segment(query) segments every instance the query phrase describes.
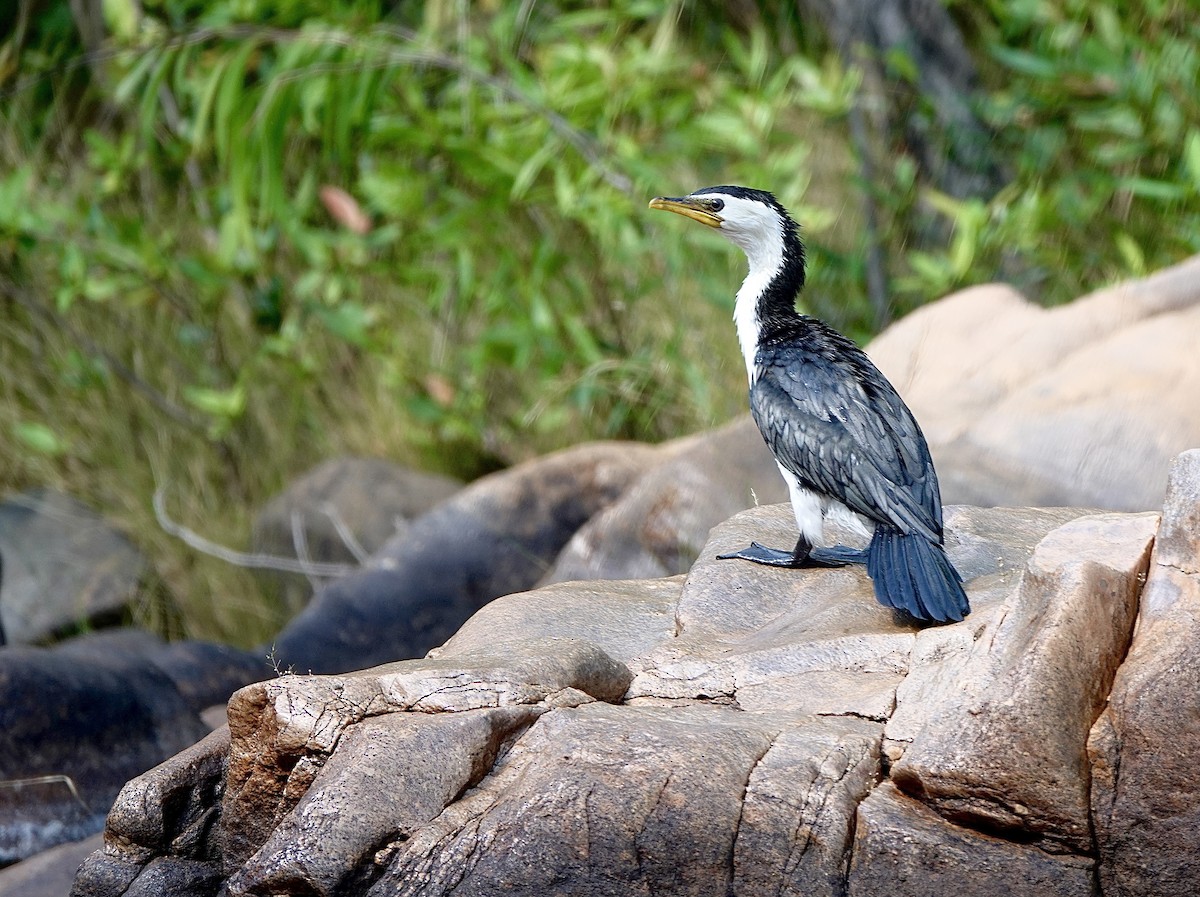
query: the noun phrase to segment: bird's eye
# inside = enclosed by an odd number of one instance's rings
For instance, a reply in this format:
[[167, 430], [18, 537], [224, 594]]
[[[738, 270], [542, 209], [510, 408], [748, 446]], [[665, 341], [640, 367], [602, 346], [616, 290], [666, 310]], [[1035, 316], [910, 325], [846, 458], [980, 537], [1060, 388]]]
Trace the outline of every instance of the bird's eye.
[[712, 210], [717, 212], [721, 211], [724, 207], [724, 203], [722, 199], [717, 198], [710, 201], [710, 206]]

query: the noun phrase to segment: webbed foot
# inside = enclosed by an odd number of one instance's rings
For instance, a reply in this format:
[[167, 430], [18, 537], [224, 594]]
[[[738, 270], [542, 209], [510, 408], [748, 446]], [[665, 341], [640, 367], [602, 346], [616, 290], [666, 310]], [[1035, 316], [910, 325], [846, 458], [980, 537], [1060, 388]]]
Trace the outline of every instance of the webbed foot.
[[717, 559], [742, 559], [769, 566], [788, 568], [816, 567], [821, 568], [835, 568], [855, 564], [866, 564], [866, 554], [864, 550], [850, 548], [845, 546], [833, 546], [825, 548], [813, 548], [805, 539], [801, 538], [793, 551], [769, 548], [755, 541], [748, 547], [735, 552], [718, 555]]
[[752, 542], [750, 546], [731, 553], [717, 555], [717, 559], [742, 559], [769, 566], [792, 568], [804, 565], [806, 558], [797, 559], [796, 554], [792, 551], [788, 551], [766, 547], [757, 542]]

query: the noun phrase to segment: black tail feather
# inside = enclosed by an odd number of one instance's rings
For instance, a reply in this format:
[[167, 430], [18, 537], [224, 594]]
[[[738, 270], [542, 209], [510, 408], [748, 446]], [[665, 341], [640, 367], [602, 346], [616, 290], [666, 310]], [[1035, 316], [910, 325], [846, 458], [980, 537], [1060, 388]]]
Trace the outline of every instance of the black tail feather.
[[891, 527], [878, 526], [867, 551], [867, 571], [873, 582], [878, 601], [885, 606], [901, 609], [917, 619], [942, 622], [961, 621], [971, 610], [959, 575], [946, 555], [943, 547], [918, 534], [905, 534]]

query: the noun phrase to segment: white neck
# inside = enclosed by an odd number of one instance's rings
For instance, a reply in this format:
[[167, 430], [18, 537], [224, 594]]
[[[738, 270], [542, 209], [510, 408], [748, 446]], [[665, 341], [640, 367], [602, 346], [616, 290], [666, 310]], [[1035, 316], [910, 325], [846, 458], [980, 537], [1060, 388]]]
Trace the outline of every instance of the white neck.
[[749, 381], [753, 384], [755, 377], [755, 360], [761, 324], [758, 315], [758, 300], [783, 265], [783, 249], [782, 238], [744, 247], [750, 264], [749, 272], [736, 295], [734, 319], [740, 346], [745, 360]]

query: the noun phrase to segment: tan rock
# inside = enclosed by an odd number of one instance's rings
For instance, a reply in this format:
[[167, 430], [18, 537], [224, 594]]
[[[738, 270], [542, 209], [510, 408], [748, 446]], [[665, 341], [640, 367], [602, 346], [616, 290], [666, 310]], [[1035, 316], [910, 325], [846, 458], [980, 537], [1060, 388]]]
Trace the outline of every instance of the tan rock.
[[1046, 312], [1007, 285], [991, 284], [967, 289], [918, 308], [883, 331], [866, 348], [872, 360], [890, 380], [914, 412], [928, 441], [935, 446], [947, 444], [962, 436], [972, 422], [1030, 375], [1026, 363], [1014, 356], [1013, 347], [1043, 326]]
[[[687, 578], [638, 582], [575, 582], [506, 597], [482, 611], [432, 656], [343, 676], [289, 676], [238, 691], [230, 705], [231, 745], [225, 795], [209, 801], [214, 837], [197, 841], [221, 853], [223, 886], [230, 896], [295, 893], [381, 897], [507, 893], [533, 895], [721, 894], [870, 895], [1093, 897], [1097, 861], [1088, 832], [1086, 735], [1126, 646], [1155, 515], [1096, 514], [1072, 509], [947, 509], [947, 550], [965, 578], [975, 609], [964, 623], [922, 629], [900, 624], [877, 602], [862, 570], [777, 570], [712, 556], [753, 539], [784, 546], [795, 530], [787, 505], [754, 509], [717, 527]], [[94, 861], [109, 877], [77, 897], [116, 897], [131, 881], [138, 887], [212, 873], [160, 835], [169, 825], [146, 824], [141, 846], [131, 838]], [[1118, 811], [1100, 843], [1130, 862]], [[1182, 527], [1164, 536], [1175, 560], [1197, 540]], [[888, 775], [924, 798], [902, 794]], [[186, 783], [191, 762], [172, 773]]]
[[676, 635], [675, 611], [683, 585], [683, 576], [660, 579], [612, 581], [608, 580], [556, 583], [532, 591], [513, 594], [491, 602], [474, 615], [445, 645], [430, 652], [431, 658], [443, 658], [483, 651], [539, 637], [551, 637], [585, 639], [597, 645], [611, 658], [638, 670], [640, 658]]
[[291, 882], [305, 880], [308, 893], [326, 895], [345, 893], [362, 868], [373, 866], [375, 851], [386, 842], [406, 840], [490, 770], [498, 750], [517, 730], [529, 726], [545, 708], [503, 707], [439, 714], [390, 713], [351, 724], [341, 736], [337, 750], [324, 765], [294, 809], [282, 819], [256, 854], [230, 879], [229, 888], [233, 893], [286, 893]]
[[507, 645], [503, 654], [481, 653], [395, 663], [347, 676], [289, 676], [246, 687], [234, 695], [229, 707], [231, 740], [228, 785], [223, 805], [224, 859], [229, 872], [239, 869], [292, 811], [316, 781], [329, 756], [345, 736], [346, 729], [370, 717], [412, 711], [424, 713], [457, 712], [487, 708], [536, 707], [540, 710], [584, 701], [620, 699], [632, 676], [627, 668], [607, 656], [594, 644], [577, 640], [548, 638]]
[[[860, 721], [792, 720], [712, 706], [657, 708], [594, 704], [544, 715], [480, 786], [414, 838], [387, 847], [395, 855], [370, 895], [404, 893], [418, 888], [420, 894], [493, 893], [581, 895], [771, 893], [786, 886], [813, 895], [839, 893], [855, 805], [877, 772], [877, 727]], [[481, 843], [498, 848], [479, 851]]]
[[1160, 506], [1168, 463], [1174, 455], [1200, 443], [1200, 405], [1191, 399], [1200, 391], [1200, 360], [1193, 346], [1200, 322], [1200, 260], [1198, 256], [1146, 278], [1125, 282], [1052, 309], [1036, 308], [1006, 286], [975, 287], [927, 305], [893, 325], [870, 344], [868, 353], [909, 403], [929, 440], [946, 502], [986, 505], [1080, 505], [1136, 511]]

